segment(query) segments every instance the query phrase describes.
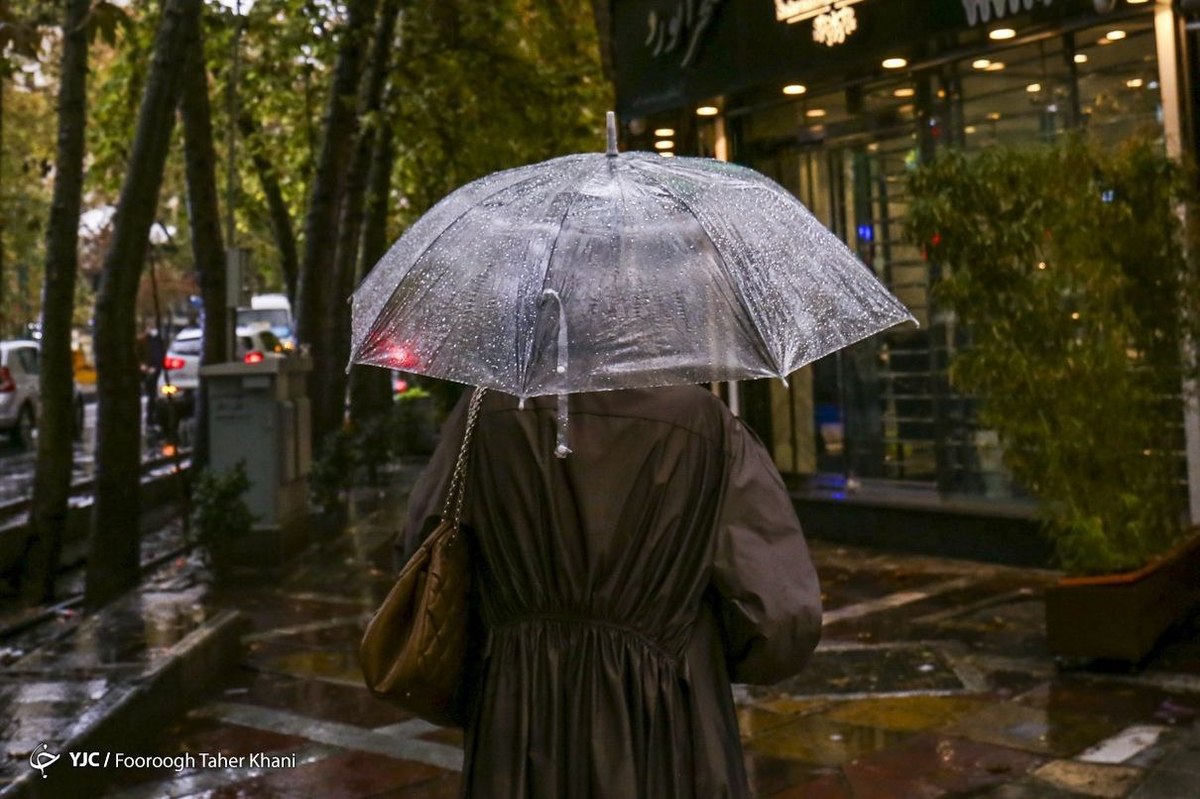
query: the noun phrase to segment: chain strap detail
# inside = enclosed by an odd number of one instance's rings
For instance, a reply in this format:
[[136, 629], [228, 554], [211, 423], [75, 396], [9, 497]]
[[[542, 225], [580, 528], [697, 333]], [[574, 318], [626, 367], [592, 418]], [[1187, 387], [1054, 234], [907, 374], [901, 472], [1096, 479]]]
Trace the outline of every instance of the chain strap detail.
[[469, 459], [471, 439], [477, 423], [481, 402], [487, 389], [479, 387], [474, 389], [470, 399], [466, 424], [463, 439], [455, 466], [442, 515], [443, 519], [450, 519], [453, 523], [453, 529], [457, 531], [460, 525], [465, 493], [466, 467]]

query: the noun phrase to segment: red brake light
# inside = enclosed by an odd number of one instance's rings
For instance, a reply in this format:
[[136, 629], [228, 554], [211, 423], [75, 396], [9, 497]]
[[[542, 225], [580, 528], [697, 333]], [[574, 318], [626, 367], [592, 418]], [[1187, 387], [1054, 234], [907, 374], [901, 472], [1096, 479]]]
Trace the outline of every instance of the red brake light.
[[163, 360], [163, 368], [168, 371], [179, 370], [184, 368], [186, 362], [182, 358], [171, 356], [166, 356]]
[[253, 350], [246, 353], [243, 359], [244, 363], [250, 364], [259, 363], [264, 361], [264, 355], [261, 351]]
[[8, 367], [0, 366], [0, 393], [10, 393], [16, 390], [16, 385], [12, 378]]

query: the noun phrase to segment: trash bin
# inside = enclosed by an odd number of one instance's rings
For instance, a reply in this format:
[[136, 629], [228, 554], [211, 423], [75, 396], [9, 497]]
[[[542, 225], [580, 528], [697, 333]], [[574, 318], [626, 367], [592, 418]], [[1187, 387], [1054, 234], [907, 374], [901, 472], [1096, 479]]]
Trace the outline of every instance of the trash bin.
[[307, 545], [308, 475], [311, 466], [310, 407], [306, 390], [307, 373], [311, 370], [311, 359], [304, 355], [284, 358], [269, 358], [257, 363], [231, 362], [204, 366], [199, 371], [207, 387], [207, 402], [210, 468], [215, 474], [229, 471], [242, 461], [251, 485], [244, 500], [255, 519], [253, 534], [246, 540], [224, 542], [233, 566], [267, 567], [280, 565]]

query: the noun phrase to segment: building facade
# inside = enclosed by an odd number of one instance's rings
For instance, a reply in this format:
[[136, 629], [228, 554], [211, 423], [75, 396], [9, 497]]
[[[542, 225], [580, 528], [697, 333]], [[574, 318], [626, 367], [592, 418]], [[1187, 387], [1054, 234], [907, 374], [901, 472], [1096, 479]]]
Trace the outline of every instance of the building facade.
[[966, 149], [1041, 141], [1080, 127], [1113, 142], [1137, 133], [1158, 137], [1173, 154], [1190, 149], [1187, 94], [1185, 21], [1171, 5], [1133, 0], [616, 0], [611, 5], [612, 56], [626, 148], [727, 158], [760, 170], [786, 187], [849, 246], [913, 312], [921, 326], [902, 325], [809, 366], [785, 387], [775, 380], [741, 383], [738, 404], [747, 421], [770, 443], [780, 470], [832, 491], [872, 485], [896, 491], [1009, 499], [1022, 494], [1004, 472], [997, 437], [977, 421], [974, 401], [951, 388], [945, 368], [964, 338], [952, 315], [938, 308], [930, 293], [939, 271], [905, 235], [907, 173], [945, 147]]

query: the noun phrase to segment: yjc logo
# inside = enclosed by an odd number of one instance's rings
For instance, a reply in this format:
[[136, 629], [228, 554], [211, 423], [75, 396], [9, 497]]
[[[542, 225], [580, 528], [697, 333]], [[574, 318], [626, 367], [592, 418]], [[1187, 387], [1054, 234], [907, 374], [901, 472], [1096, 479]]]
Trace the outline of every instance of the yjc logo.
[[48, 776], [44, 770], [61, 758], [60, 755], [48, 751], [48, 745], [43, 742], [34, 750], [30, 757], [30, 763], [33, 768], [40, 771], [43, 778]]

